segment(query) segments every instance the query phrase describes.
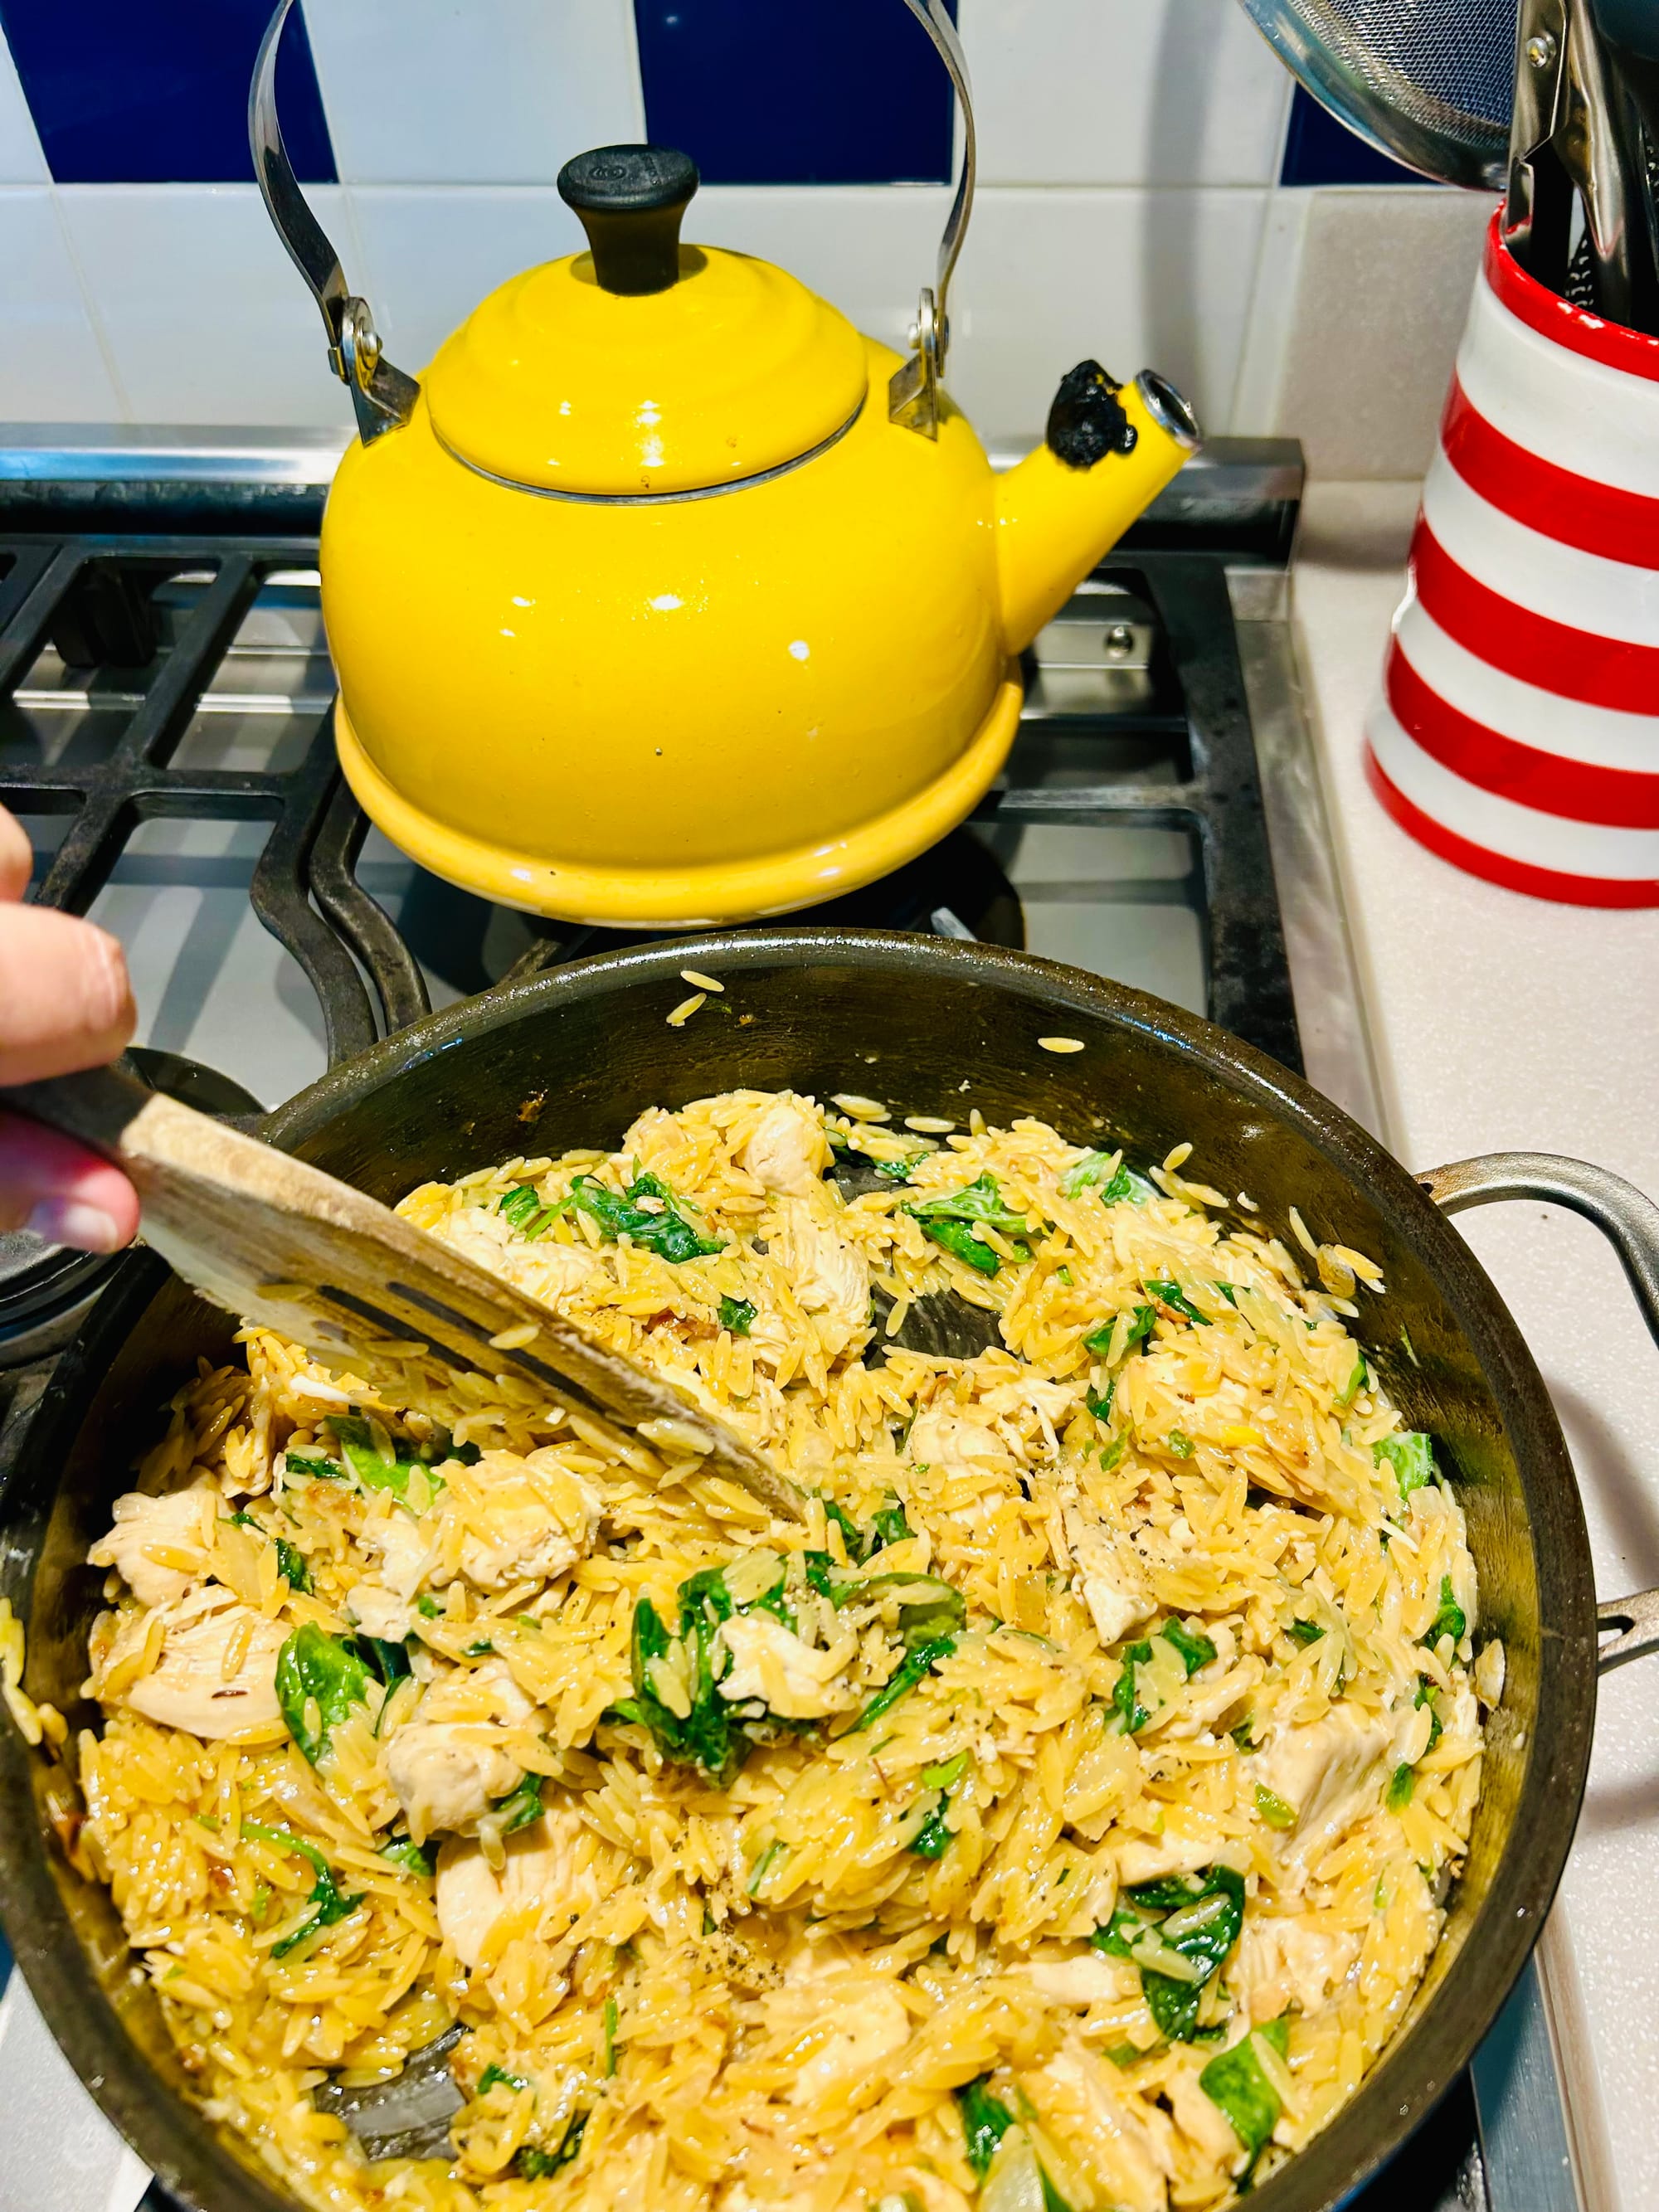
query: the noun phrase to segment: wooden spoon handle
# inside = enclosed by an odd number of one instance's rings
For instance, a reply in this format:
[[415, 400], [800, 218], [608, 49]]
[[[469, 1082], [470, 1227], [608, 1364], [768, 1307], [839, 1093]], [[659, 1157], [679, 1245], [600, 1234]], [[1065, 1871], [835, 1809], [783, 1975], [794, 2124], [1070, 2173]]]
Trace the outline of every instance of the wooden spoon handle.
[[137, 1077], [118, 1066], [95, 1068], [0, 1090], [0, 1104], [70, 1137], [118, 1162], [131, 1155], [135, 1139], [141, 1145], [135, 1126], [159, 1096]]

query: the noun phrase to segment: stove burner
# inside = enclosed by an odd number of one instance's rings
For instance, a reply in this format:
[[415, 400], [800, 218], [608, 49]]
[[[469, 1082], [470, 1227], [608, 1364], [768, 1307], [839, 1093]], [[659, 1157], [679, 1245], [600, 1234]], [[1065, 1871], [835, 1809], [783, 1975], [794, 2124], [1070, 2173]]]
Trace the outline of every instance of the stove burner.
[[[18, 1366], [62, 1348], [123, 1255], [88, 1254], [50, 1244], [27, 1230], [0, 1234], [0, 1370]], [[146, 1047], [132, 1047], [125, 1062], [155, 1089], [204, 1112], [234, 1119], [263, 1114], [262, 1103], [233, 1079], [180, 1054]]]
[[[437, 879], [422, 876], [406, 897], [400, 917], [400, 932], [419, 963], [455, 990], [469, 994], [576, 958], [662, 940], [668, 933], [659, 927], [629, 931], [543, 919], [495, 906]], [[999, 863], [980, 841], [959, 829], [916, 859], [863, 889], [783, 917], [793, 925], [876, 928], [968, 937], [1018, 950], [1025, 946], [1024, 920], [1018, 894]]]

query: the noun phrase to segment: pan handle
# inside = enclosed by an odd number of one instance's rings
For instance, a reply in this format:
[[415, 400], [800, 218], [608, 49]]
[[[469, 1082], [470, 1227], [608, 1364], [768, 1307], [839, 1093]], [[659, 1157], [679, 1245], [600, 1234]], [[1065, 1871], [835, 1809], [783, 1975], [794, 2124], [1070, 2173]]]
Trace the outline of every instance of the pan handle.
[[[1530, 1199], [1558, 1204], [1577, 1212], [1599, 1228], [1617, 1251], [1648, 1328], [1659, 1344], [1659, 1207], [1637, 1187], [1600, 1166], [1561, 1156], [1516, 1152], [1480, 1156], [1420, 1174], [1417, 1180], [1447, 1215], [1484, 1204], [1516, 1199]], [[1603, 1673], [1659, 1650], [1659, 1589], [1598, 1604], [1598, 1626], [1611, 1637], [1599, 1646], [1598, 1670]]]

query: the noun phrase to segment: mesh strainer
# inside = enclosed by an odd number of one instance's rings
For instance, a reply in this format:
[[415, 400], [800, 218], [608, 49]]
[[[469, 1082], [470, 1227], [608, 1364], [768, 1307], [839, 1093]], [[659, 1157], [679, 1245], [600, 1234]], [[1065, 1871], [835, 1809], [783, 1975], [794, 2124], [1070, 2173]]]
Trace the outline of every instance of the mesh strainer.
[[1516, 61], [1516, 0], [1242, 0], [1242, 3], [1302, 84], [1326, 107], [1374, 147], [1426, 175], [1450, 184], [1500, 191], [1505, 184]]

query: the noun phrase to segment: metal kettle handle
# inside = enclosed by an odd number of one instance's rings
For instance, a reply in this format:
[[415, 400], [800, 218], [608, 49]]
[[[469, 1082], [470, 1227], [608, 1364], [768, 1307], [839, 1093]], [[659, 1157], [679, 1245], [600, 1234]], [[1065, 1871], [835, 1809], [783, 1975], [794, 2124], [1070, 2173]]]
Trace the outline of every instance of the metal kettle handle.
[[976, 173], [976, 132], [966, 59], [957, 29], [943, 0], [905, 0], [905, 5], [925, 29], [948, 71], [963, 121], [963, 169], [939, 246], [934, 282], [921, 292], [911, 356], [890, 379], [889, 420], [931, 438], [937, 438], [940, 404], [940, 386], [950, 337], [947, 308], [948, 287], [962, 248], [972, 209]]
[[[1601, 1167], [1560, 1155], [1510, 1152], [1473, 1158], [1423, 1173], [1416, 1180], [1447, 1215], [1480, 1205], [1519, 1198], [1557, 1203], [1578, 1213], [1599, 1228], [1617, 1251], [1647, 1327], [1659, 1344], [1659, 1206], [1635, 1186]], [[1598, 1670], [1603, 1672], [1659, 1650], [1659, 1589], [1598, 1604], [1598, 1625], [1612, 1637], [1599, 1647]]]
[[248, 131], [255, 176], [270, 216], [290, 257], [313, 294], [328, 333], [330, 367], [350, 391], [361, 438], [365, 444], [407, 422], [414, 410], [420, 385], [386, 361], [368, 301], [349, 290], [338, 256], [307, 204], [286, 149], [277, 117], [276, 78], [278, 51], [293, 0], [279, 0], [259, 49], [249, 94]]

